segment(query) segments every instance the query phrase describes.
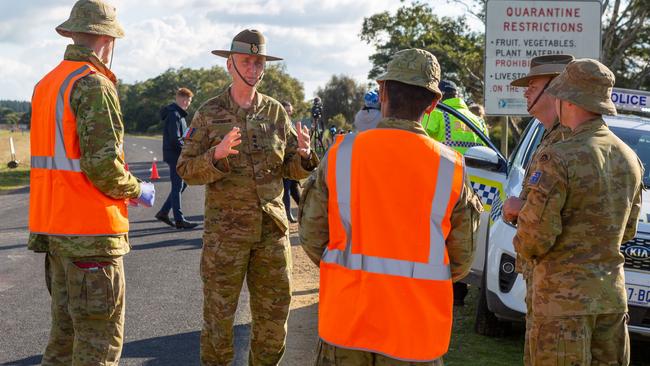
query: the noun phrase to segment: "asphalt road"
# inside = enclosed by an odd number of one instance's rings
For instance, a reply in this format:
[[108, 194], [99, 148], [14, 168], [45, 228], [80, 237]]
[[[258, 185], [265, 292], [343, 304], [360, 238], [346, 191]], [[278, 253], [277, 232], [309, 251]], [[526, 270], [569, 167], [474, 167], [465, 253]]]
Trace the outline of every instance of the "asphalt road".
[[[161, 223], [153, 218], [169, 192], [168, 166], [160, 160], [157, 165], [162, 179], [156, 181], [156, 203], [154, 208], [131, 208], [130, 213], [132, 250], [124, 259], [127, 280], [125, 337], [121, 365], [199, 365], [199, 338], [202, 315], [202, 296], [199, 272], [202, 226], [190, 231], [176, 230]], [[50, 322], [50, 299], [44, 281], [43, 265], [44, 255], [26, 250], [28, 234], [28, 188], [0, 197], [0, 365], [38, 365], [47, 342]], [[130, 170], [138, 177], [149, 180], [151, 164], [154, 157], [161, 159], [161, 144], [159, 140], [140, 138], [126, 138], [125, 148]], [[248, 293], [243, 291], [237, 315], [235, 331], [236, 365], [245, 365], [247, 361], [249, 328]], [[186, 218], [192, 221], [203, 221], [204, 188], [190, 186], [183, 195], [183, 207]]]

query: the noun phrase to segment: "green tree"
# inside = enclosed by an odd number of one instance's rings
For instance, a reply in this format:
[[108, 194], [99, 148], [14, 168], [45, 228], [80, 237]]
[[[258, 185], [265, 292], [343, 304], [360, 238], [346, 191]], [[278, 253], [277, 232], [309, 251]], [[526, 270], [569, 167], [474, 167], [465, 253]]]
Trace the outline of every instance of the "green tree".
[[358, 83], [350, 77], [343, 75], [333, 75], [324, 87], [319, 87], [316, 93], [321, 99], [323, 106], [323, 119], [326, 123], [326, 127], [332, 123], [331, 119], [339, 114], [343, 116], [346, 121], [353, 121], [355, 114], [363, 107], [363, 97], [367, 90], [365, 85]]
[[393, 14], [386, 12], [379, 13], [364, 19], [360, 37], [364, 41], [376, 47], [376, 53], [370, 56], [373, 67], [369, 73], [369, 78], [373, 79], [385, 71], [385, 67], [394, 53], [400, 50], [408, 48], [421, 48], [429, 51], [436, 56], [441, 66], [442, 76], [455, 81], [464, 88], [474, 100], [482, 100], [483, 90], [483, 59], [484, 39], [481, 33], [470, 31], [465, 17], [453, 18], [436, 16], [430, 5], [417, 1], [409, 5], [403, 5]]
[[[230, 85], [231, 81], [230, 76], [223, 67], [215, 66], [209, 69], [192, 69], [188, 68], [170, 69], [158, 76], [144, 81], [131, 84], [119, 83], [119, 92], [123, 115], [127, 131], [143, 133], [161, 133], [163, 122], [160, 118], [160, 109], [174, 101], [175, 93], [179, 87], [186, 87], [193, 91], [195, 95], [188, 111], [188, 121], [191, 121], [193, 114], [204, 102], [220, 93]], [[303, 86], [299, 81], [288, 74], [283, 64], [268, 67], [263, 80], [259, 87], [260, 92], [267, 94], [278, 100], [288, 100], [299, 110], [306, 110]]]
[[308, 110], [308, 105], [304, 100], [304, 88], [301, 82], [297, 79], [289, 75], [284, 64], [273, 64], [266, 67], [264, 77], [258, 88], [261, 93], [268, 95], [281, 102], [286, 101], [290, 102], [294, 108], [294, 116], [304, 116]]

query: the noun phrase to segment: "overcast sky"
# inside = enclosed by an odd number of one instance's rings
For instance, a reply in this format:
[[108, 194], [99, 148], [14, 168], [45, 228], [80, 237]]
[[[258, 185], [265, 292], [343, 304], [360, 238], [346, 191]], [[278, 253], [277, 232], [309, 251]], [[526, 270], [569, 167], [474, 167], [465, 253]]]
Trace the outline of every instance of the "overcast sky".
[[[225, 59], [211, 55], [210, 50], [229, 48], [232, 37], [244, 28], [259, 29], [266, 35], [268, 53], [284, 58], [289, 73], [300, 80], [305, 88], [306, 98], [311, 98], [316, 88], [325, 84], [332, 74], [347, 74], [364, 83], [371, 66], [368, 57], [374, 50], [358, 38], [364, 17], [386, 10], [393, 12], [403, 4], [398, 0], [135, 0], [112, 0], [118, 11], [118, 18], [126, 30], [126, 37], [117, 42], [113, 70], [119, 78], [128, 83], [145, 80], [158, 75], [169, 68], [189, 67], [194, 68], [225, 65]], [[58, 35], [53, 29], [67, 19], [74, 0], [0, 0], [0, 99], [29, 100], [35, 83], [61, 60], [65, 47], [70, 41]], [[442, 15], [460, 15], [462, 8], [447, 5], [446, 0], [432, 0], [435, 9]]]

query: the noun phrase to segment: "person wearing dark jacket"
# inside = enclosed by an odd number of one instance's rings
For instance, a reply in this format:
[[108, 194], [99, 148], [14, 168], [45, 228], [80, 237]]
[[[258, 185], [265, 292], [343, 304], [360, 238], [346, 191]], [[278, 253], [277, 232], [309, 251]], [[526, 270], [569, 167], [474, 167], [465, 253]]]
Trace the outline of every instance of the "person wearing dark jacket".
[[[284, 189], [283, 198], [283, 202], [285, 207], [286, 213], [288, 220], [292, 223], [296, 223], [297, 219], [293, 215], [291, 211], [291, 197], [299, 205], [300, 198], [299, 183], [298, 181], [286, 178], [283, 178]], [[287, 101], [282, 101], [281, 103], [290, 118], [293, 113], [293, 108], [291, 103]]]
[[[187, 124], [185, 118], [187, 115], [187, 110], [193, 98], [193, 94], [188, 88], [180, 88], [176, 93], [176, 101], [165, 107], [161, 111], [161, 118], [164, 122], [163, 139], [163, 159], [169, 166], [171, 186], [171, 190], [166, 200], [160, 210], [155, 216], [155, 218], [173, 227], [180, 229], [192, 229], [199, 224], [190, 222], [185, 219], [181, 210], [181, 195], [187, 186], [178, 174], [176, 169], [177, 162], [181, 152], [183, 144], [183, 139], [187, 130]], [[175, 224], [170, 220], [169, 215], [169, 210], [173, 210]]]

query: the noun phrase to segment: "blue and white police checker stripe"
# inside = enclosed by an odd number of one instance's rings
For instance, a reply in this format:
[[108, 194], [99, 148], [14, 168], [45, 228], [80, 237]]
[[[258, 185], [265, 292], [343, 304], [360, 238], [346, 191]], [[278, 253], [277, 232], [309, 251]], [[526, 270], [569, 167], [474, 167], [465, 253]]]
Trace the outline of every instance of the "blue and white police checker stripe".
[[499, 189], [496, 187], [472, 181], [472, 187], [481, 200], [483, 205], [487, 205], [492, 206], [495, 200], [499, 198]]
[[476, 176], [470, 176], [470, 180], [472, 187], [481, 200], [484, 208], [488, 212], [490, 212], [490, 221], [492, 222], [500, 216], [503, 204], [503, 200], [502, 196], [503, 192], [502, 184], [496, 181]]

